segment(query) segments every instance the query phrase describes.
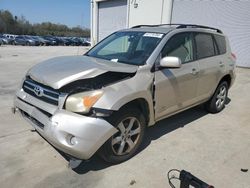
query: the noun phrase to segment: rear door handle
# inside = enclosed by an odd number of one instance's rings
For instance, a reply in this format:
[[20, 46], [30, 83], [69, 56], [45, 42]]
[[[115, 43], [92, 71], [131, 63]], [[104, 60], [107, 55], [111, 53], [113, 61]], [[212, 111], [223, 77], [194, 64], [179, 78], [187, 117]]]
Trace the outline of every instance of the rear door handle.
[[196, 75], [200, 72], [195, 68], [193, 68], [191, 73], [192, 75]]

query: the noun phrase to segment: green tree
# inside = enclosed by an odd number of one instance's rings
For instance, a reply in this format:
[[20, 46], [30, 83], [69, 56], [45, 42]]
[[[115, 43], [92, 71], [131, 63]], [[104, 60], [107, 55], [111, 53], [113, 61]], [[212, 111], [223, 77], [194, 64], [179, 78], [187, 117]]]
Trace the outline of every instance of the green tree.
[[14, 16], [7, 10], [0, 10], [0, 33], [8, 33], [20, 35], [45, 35], [66, 36], [72, 36], [89, 37], [90, 35], [90, 30], [86, 28], [82, 28], [79, 26], [71, 28], [65, 25], [61, 24], [56, 24], [49, 22], [47, 22], [32, 24], [27, 20], [26, 20], [24, 16], [18, 17], [19, 16]]

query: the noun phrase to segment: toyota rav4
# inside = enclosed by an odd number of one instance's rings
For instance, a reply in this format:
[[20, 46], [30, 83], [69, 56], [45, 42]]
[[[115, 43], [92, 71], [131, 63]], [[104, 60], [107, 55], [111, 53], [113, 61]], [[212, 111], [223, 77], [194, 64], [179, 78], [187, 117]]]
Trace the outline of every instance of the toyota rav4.
[[218, 29], [204, 26], [183, 24], [177, 25], [143, 25], [115, 32], [100, 42], [82, 56], [57, 57], [38, 64], [29, 70], [16, 94], [13, 111], [20, 111], [24, 118], [52, 145], [75, 159], [87, 160], [97, 152], [105, 161], [113, 163], [120, 163], [132, 157], [137, 151], [143, 140], [146, 127], [154, 125], [158, 121], [192, 107], [204, 103], [207, 110], [212, 113], [220, 112], [224, 108], [227, 97], [228, 91], [235, 78], [235, 56], [231, 51], [227, 37]]

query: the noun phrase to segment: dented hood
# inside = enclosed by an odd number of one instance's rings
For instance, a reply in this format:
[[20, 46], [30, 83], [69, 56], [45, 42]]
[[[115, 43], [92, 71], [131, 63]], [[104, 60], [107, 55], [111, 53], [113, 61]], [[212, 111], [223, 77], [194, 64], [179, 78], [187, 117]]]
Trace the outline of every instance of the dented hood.
[[131, 65], [120, 63], [110, 61], [86, 56], [65, 56], [61, 57], [58, 57], [50, 59], [38, 64], [33, 67], [28, 71], [28, 75], [34, 80], [43, 84], [51, 87], [55, 89], [58, 89], [67, 84], [80, 79], [92, 78], [109, 71], [114, 72], [119, 72], [132, 73], [136, 72], [138, 67], [134, 65]]

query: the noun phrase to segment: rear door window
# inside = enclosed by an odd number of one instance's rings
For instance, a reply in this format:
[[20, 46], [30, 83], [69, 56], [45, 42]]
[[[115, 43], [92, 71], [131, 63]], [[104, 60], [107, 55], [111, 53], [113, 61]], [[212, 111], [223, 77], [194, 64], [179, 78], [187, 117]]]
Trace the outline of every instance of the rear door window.
[[211, 34], [201, 33], [194, 33], [194, 37], [196, 45], [196, 51], [197, 59], [200, 59], [213, 56], [215, 55], [215, 51], [214, 42]]

